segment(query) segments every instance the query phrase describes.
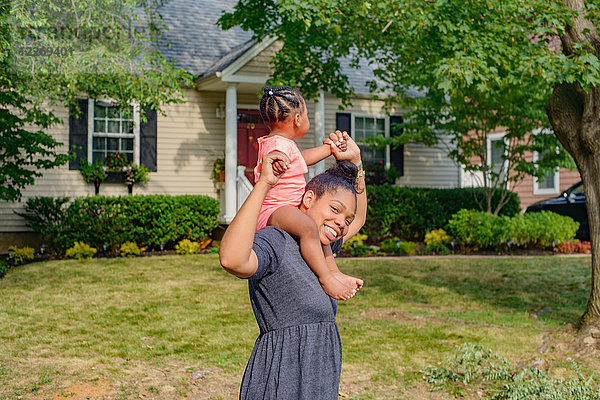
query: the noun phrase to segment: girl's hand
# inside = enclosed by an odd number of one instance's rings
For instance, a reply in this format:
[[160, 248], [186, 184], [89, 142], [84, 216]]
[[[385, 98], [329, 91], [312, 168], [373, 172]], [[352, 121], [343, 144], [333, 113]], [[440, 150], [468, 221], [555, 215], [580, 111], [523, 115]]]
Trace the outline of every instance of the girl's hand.
[[273, 152], [263, 156], [260, 175], [259, 182], [263, 182], [271, 186], [276, 184], [282, 174], [290, 168], [291, 162], [289, 158], [286, 154], [279, 152]]
[[[341, 133], [339, 130], [334, 133], [330, 133], [329, 139], [331, 147], [332, 155], [338, 160], [346, 160], [354, 163], [355, 164], [359, 164], [361, 161], [360, 149], [356, 143], [345, 131]], [[341, 140], [338, 138], [342, 138], [346, 146], [346, 150], [342, 151], [337, 145], [333, 145], [336, 141]]]

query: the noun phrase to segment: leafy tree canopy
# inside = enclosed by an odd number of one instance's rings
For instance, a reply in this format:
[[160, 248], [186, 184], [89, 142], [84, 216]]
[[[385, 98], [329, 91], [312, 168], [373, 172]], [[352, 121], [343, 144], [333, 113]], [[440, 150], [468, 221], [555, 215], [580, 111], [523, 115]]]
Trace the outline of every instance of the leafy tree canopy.
[[52, 104], [63, 103], [76, 111], [76, 98], [81, 97], [112, 99], [125, 109], [134, 101], [140, 105], [141, 117], [145, 118], [143, 111], [151, 108], [159, 110], [165, 104], [183, 101], [182, 85], [193, 85], [192, 77], [165, 60], [159, 50], [162, 25], [159, 11], [164, 2], [151, 0], [94, 0], [85, 2], [61, 0], [44, 1], [30, 0], [12, 0], [0, 2], [0, 200], [16, 201], [21, 198], [23, 188], [34, 183], [36, 177], [41, 177], [42, 171], [66, 164], [69, 158], [60, 148], [63, 144], [56, 141], [47, 131], [62, 121], [51, 110]]

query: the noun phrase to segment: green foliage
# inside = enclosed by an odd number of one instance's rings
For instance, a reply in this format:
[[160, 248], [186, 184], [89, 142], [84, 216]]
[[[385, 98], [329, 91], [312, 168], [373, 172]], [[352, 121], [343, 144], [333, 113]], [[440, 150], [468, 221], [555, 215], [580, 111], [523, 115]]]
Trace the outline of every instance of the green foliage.
[[545, 248], [560, 243], [574, 240], [577, 231], [579, 227], [579, 223], [567, 216], [561, 215], [547, 211], [542, 211], [516, 216], [511, 219], [510, 227], [512, 240], [519, 245], [526, 247]]
[[131, 163], [123, 168], [124, 176], [124, 180], [125, 184], [129, 185], [133, 185], [139, 183], [147, 183], [149, 180], [148, 174], [150, 173], [149, 169], [143, 165], [139, 165]]
[[553, 379], [545, 372], [535, 368], [516, 369], [503, 357], [482, 346], [467, 343], [457, 348], [455, 355], [435, 366], [428, 366], [422, 370], [425, 380], [435, 389], [445, 389], [456, 397], [465, 397], [469, 391], [477, 391], [483, 393], [482, 399], [509, 400], [544, 400], [559, 399], [582, 400], [600, 400], [600, 387], [595, 387], [591, 378], [586, 378], [574, 362], [571, 367], [576, 374], [565, 379]]
[[451, 250], [444, 244], [440, 243], [433, 243], [426, 245], [419, 253], [425, 255], [428, 254], [447, 255], [452, 254]]
[[[160, 2], [131, 0], [95, 0], [84, 3], [61, 0], [50, 2], [25, 0], [0, 3], [0, 108], [5, 111], [0, 114], [0, 199], [13, 202], [20, 200], [23, 188], [34, 184], [35, 179], [42, 176], [43, 171], [64, 165], [75, 156], [60, 149], [63, 144], [54, 139], [48, 132], [50, 128], [64, 122], [41, 101], [49, 103], [63, 102], [72, 108], [76, 105], [76, 99], [84, 93], [91, 98], [112, 98], [124, 107], [134, 101], [140, 103], [141, 119], [145, 118], [143, 111], [151, 108], [158, 109], [164, 105], [183, 101], [182, 85], [193, 86], [192, 76], [169, 62], [155, 48], [163, 27], [159, 11]], [[107, 10], [112, 10], [108, 19]]]
[[[378, 243], [387, 238], [397, 237], [403, 240], [422, 240], [426, 232], [439, 228], [445, 228], [452, 215], [462, 209], [480, 209], [480, 205], [484, 198], [481, 188], [445, 189], [413, 188], [383, 185], [379, 186], [367, 186], [368, 202], [367, 219], [362, 231], [367, 234], [371, 243]], [[508, 191], [509, 202], [502, 208], [501, 215], [513, 215], [519, 212], [519, 197], [514, 193]], [[494, 199], [494, 204], [500, 201], [500, 193]]]
[[86, 159], [82, 159], [80, 163], [80, 169], [79, 171], [83, 178], [86, 183], [94, 184], [95, 190], [95, 195], [99, 194], [99, 188], [102, 182], [106, 180], [109, 171], [102, 161], [97, 161], [93, 163], [89, 163]]
[[426, 245], [441, 245], [445, 244], [449, 242], [451, 238], [446, 232], [445, 230], [441, 229], [435, 229], [426, 233], [424, 241]]
[[401, 255], [413, 255], [416, 253], [417, 245], [416, 243], [408, 241], [401, 241], [398, 245], [398, 253]]
[[403, 255], [414, 255], [416, 252], [417, 244], [413, 242], [406, 241], [402, 241], [395, 237], [386, 239], [381, 243], [380, 247], [381, 251], [387, 253]]
[[24, 213], [16, 213], [20, 216], [23, 217], [30, 228], [41, 235], [42, 239], [48, 246], [48, 250], [60, 253], [64, 253], [66, 246], [70, 246], [75, 240], [71, 240], [68, 228], [65, 224], [67, 219], [69, 198], [65, 197], [35, 197], [27, 200], [24, 207]]
[[342, 248], [344, 250], [350, 250], [356, 245], [364, 245], [364, 242], [368, 239], [368, 235], [359, 232], [353, 236], [343, 243]]
[[362, 257], [370, 254], [374, 251], [373, 250], [370, 246], [360, 245], [357, 244], [356, 246], [352, 247], [351, 251], [351, 255], [354, 257]]
[[60, 253], [73, 242], [80, 241], [87, 243], [97, 248], [102, 248], [104, 243], [108, 243], [110, 249], [115, 250], [121, 244], [128, 241], [152, 248], [158, 248], [162, 240], [169, 246], [185, 238], [195, 241], [202, 241], [218, 224], [217, 218], [220, 211], [218, 201], [207, 196], [196, 196], [136, 195], [115, 197], [95, 196], [75, 199], [67, 208], [63, 206], [69, 199], [38, 198], [27, 201], [25, 218], [32, 230], [46, 235], [57, 234], [46, 243], [56, 252]]
[[0, 279], [4, 277], [9, 270], [9, 266], [5, 264], [6, 263], [2, 260], [0, 260]]
[[75, 242], [71, 248], [67, 249], [65, 254], [67, 258], [74, 258], [78, 260], [83, 260], [90, 259], [97, 253], [97, 249], [90, 246], [83, 242]]
[[386, 253], [398, 253], [398, 252], [400, 241], [397, 237], [393, 237], [395, 238], [390, 238], [386, 239], [381, 243], [380, 247], [381, 251], [385, 252]]
[[127, 157], [123, 154], [118, 152], [109, 153], [104, 160], [104, 163], [109, 171], [122, 171], [125, 166], [128, 165], [128, 161]]
[[30, 247], [25, 246], [27, 247], [20, 248], [16, 246], [10, 246], [8, 251], [13, 250], [13, 255], [14, 259], [17, 264], [20, 264], [24, 262], [31, 261], [33, 260], [35, 255], [35, 251], [34, 249]]
[[223, 158], [217, 158], [213, 163], [213, 169], [211, 174], [211, 178], [215, 184], [221, 181], [221, 173], [224, 172], [225, 168], [225, 159]]
[[477, 250], [491, 248], [498, 248], [509, 240], [510, 236], [510, 231], [509, 226], [510, 218], [505, 216], [498, 216], [480, 211], [468, 210], [461, 210], [453, 215], [451, 219], [448, 223], [449, 230], [452, 236], [456, 238], [463, 246]]
[[[12, 80], [1, 72], [0, 77], [0, 109], [4, 110], [0, 114], [0, 200], [11, 202], [20, 201], [22, 194], [22, 190], [26, 187], [34, 184], [35, 179], [43, 175], [43, 170], [51, 169], [64, 165], [71, 159], [72, 155], [59, 153], [59, 149], [63, 144], [44, 132], [57, 124], [61, 121], [51, 112], [46, 110], [36, 102], [31, 100], [22, 94], [12, 90]], [[3, 69], [4, 65], [0, 58], [0, 73]], [[0, 31], [5, 28], [0, 23]], [[30, 129], [33, 125], [37, 129]]]
[[573, 240], [579, 224], [568, 217], [545, 211], [537, 213], [527, 213], [523, 215], [517, 215], [511, 218], [506, 216], [497, 216], [479, 211], [467, 210], [459, 210], [448, 223], [450, 233], [464, 246], [473, 250], [486, 249], [499, 249], [506, 246], [510, 243], [520, 247], [529, 248], [547, 248], [558, 243]]
[[219, 252], [219, 247], [212, 247], [206, 252], [209, 254], [218, 254]]
[[191, 241], [188, 239], [184, 239], [179, 242], [175, 247], [177, 253], [181, 255], [185, 255], [194, 254], [198, 251], [200, 247], [199, 243]]
[[125, 257], [133, 257], [138, 256], [146, 249], [144, 248], [140, 248], [137, 244], [133, 242], [127, 241], [120, 246], [119, 251], [120, 256]]
[[[579, 82], [586, 88], [600, 82], [600, 64], [590, 43], [581, 43], [567, 56], [556, 50], [556, 42], [549, 46], [550, 38], [564, 32], [565, 26], [573, 26], [573, 11], [561, 3], [548, 4], [541, 0], [511, 2], [492, 0], [465, 3], [459, 0], [433, 1], [428, 0], [363, 2], [359, 4], [350, 0], [334, 0], [325, 2], [314, 0], [286, 3], [246, 0], [239, 2], [234, 11], [223, 15], [219, 22], [226, 29], [237, 25], [255, 32], [256, 37], [271, 35], [283, 41], [283, 48], [271, 59], [274, 69], [270, 83], [285, 83], [299, 87], [308, 98], [315, 97], [321, 89], [341, 97], [345, 106], [354, 94], [342, 67], [342, 60], [349, 59], [352, 66], [376, 64], [370, 88], [373, 93], [385, 92], [388, 105], [409, 110], [404, 116], [403, 133], [394, 137], [371, 139], [379, 145], [389, 144], [400, 145], [412, 140], [431, 145], [439, 143], [442, 137], [450, 138], [449, 156], [466, 167], [467, 171], [484, 178], [477, 183], [484, 187], [485, 211], [497, 213], [503, 207], [504, 197], [492, 208], [491, 198], [509, 182], [518, 183], [529, 173], [540, 178], [557, 166], [575, 166], [554, 135], [528, 135], [534, 130], [551, 126], [544, 108], [556, 83]], [[500, 129], [506, 132], [506, 144], [502, 159], [491, 163], [488, 152], [488, 137]], [[526, 154], [542, 149], [543, 157], [535, 163]], [[539, 142], [536, 136], [549, 136]]]

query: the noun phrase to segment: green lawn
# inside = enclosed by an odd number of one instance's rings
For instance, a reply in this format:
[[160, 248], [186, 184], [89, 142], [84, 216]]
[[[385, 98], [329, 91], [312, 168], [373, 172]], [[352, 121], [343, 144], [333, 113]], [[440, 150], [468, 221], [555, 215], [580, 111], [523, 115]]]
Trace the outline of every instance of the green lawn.
[[[16, 267], [0, 282], [0, 399], [80, 399], [91, 398], [124, 399], [236, 398], [239, 382], [258, 331], [249, 303], [246, 283], [227, 274], [219, 266], [216, 254], [125, 259], [96, 259], [92, 261], [53, 261]], [[339, 304], [338, 320], [344, 348], [341, 392], [346, 398], [359, 399], [444, 398], [442, 394], [429, 394], [423, 385], [420, 369], [428, 364], [435, 364], [453, 353], [455, 346], [467, 342], [480, 343], [516, 363], [531, 361], [548, 332], [560, 332], [560, 327], [577, 319], [585, 307], [590, 285], [590, 257], [514, 257], [452, 258], [338, 259], [341, 270], [365, 279], [365, 286], [353, 300]], [[559, 352], [552, 349], [543, 357], [556, 364], [564, 363]], [[535, 321], [529, 314], [544, 307], [552, 307]]]

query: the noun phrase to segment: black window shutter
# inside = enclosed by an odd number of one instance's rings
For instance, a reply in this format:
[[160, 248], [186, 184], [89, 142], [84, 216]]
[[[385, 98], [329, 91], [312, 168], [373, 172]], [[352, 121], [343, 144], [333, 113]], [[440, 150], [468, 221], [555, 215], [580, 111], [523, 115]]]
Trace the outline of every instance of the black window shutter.
[[[390, 149], [390, 161], [393, 166], [400, 172], [400, 176], [404, 176], [404, 145], [400, 145], [394, 149], [393, 146]], [[403, 132], [403, 128], [398, 129], [394, 127], [394, 124], [401, 123], [403, 122], [403, 118], [400, 116], [390, 116], [390, 136], [393, 137], [399, 135]]]
[[88, 144], [88, 99], [78, 99], [77, 102], [80, 112], [77, 116], [74, 111], [70, 111], [69, 122], [69, 149], [76, 154], [76, 158], [69, 162], [69, 170], [77, 170], [80, 168], [80, 164], [83, 158], [87, 158]]
[[145, 112], [147, 123], [140, 122], [140, 163], [142, 164], [151, 171], [156, 172], [157, 170], [157, 114], [156, 110], [150, 109]]
[[336, 130], [345, 131], [350, 135], [351, 133], [351, 114], [349, 113], [336, 113]]

